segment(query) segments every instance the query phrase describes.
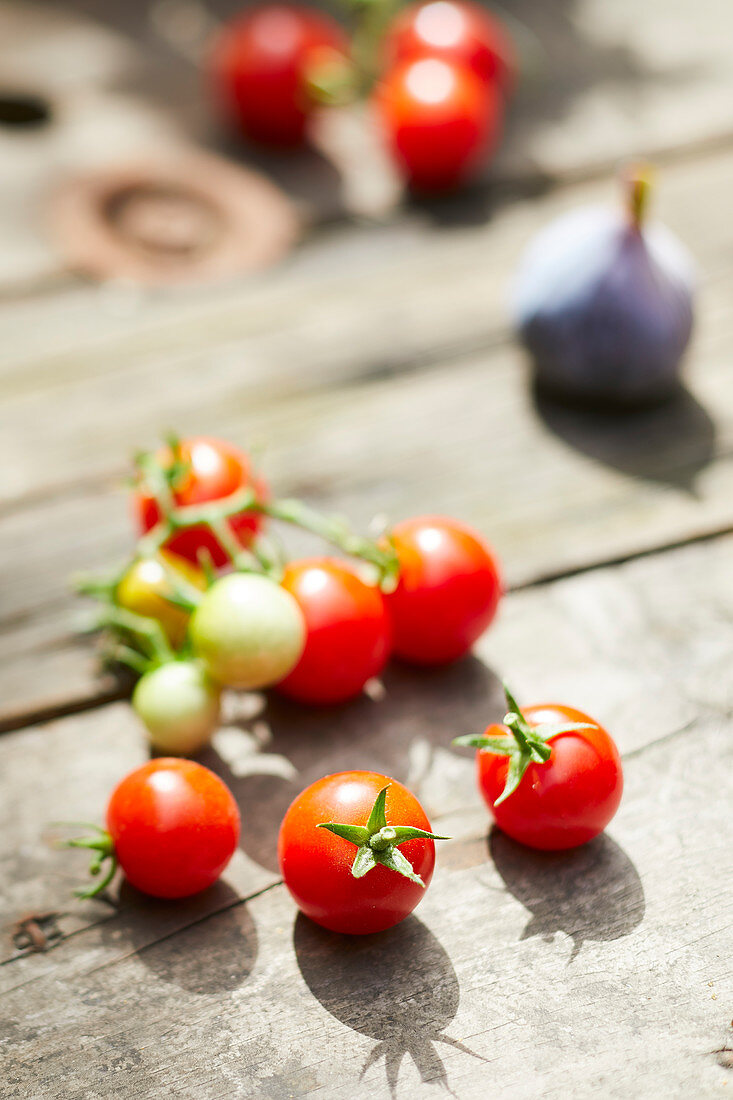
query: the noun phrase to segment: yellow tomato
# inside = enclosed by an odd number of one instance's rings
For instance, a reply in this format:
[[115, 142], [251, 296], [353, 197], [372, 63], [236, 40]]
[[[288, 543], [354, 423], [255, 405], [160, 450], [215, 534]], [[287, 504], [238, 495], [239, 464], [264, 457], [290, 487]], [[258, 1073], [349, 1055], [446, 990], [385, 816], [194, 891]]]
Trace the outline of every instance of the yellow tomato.
[[116, 599], [119, 606], [127, 611], [158, 620], [172, 646], [177, 649], [183, 644], [190, 614], [165, 598], [172, 594], [176, 585], [184, 588], [191, 587], [204, 592], [206, 583], [203, 573], [188, 561], [162, 550], [155, 556], [137, 559], [126, 570], [117, 586]]

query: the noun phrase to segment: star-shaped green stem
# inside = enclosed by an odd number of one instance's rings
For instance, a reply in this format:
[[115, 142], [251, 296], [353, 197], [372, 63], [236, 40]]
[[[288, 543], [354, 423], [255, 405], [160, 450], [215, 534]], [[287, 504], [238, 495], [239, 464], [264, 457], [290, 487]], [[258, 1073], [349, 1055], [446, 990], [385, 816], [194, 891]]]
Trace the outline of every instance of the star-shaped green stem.
[[505, 682], [503, 686], [508, 709], [503, 721], [509, 732], [509, 736], [492, 737], [484, 735], [466, 735], [454, 739], [452, 744], [473, 747], [497, 755], [509, 757], [509, 765], [504, 789], [494, 805], [498, 805], [507, 799], [518, 787], [530, 763], [546, 764], [551, 755], [550, 739], [562, 733], [594, 728], [592, 724], [583, 722], [555, 724], [543, 723], [532, 727], [523, 714]]
[[351, 870], [352, 875], [356, 878], [361, 878], [379, 864], [400, 874], [424, 888], [425, 884], [420, 876], [414, 872], [413, 867], [397, 846], [407, 841], [417, 839], [446, 840], [450, 838], [409, 826], [389, 826], [386, 819], [385, 807], [388, 785], [380, 791], [375, 801], [366, 824], [362, 826], [330, 822], [319, 823], [317, 827], [324, 828], [357, 847], [357, 851]]

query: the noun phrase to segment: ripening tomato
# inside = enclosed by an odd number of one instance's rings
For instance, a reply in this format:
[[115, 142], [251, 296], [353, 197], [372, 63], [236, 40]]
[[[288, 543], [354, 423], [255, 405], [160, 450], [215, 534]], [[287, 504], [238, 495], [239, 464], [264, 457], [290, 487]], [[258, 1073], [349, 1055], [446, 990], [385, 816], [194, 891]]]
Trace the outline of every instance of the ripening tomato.
[[618, 749], [609, 734], [588, 715], [569, 706], [554, 704], [535, 705], [519, 709], [508, 694], [509, 711], [503, 723], [489, 726], [482, 737], [459, 737], [456, 742], [476, 746], [477, 779], [480, 790], [498, 827], [519, 842], [540, 850], [562, 850], [584, 844], [600, 833], [612, 819], [619, 805], [623, 789], [622, 765]]
[[396, 525], [390, 534], [400, 563], [399, 583], [395, 591], [385, 597], [392, 624], [394, 654], [413, 663], [430, 665], [445, 663], [463, 656], [488, 626], [495, 615], [502, 589], [497, 560], [478, 532], [451, 518], [436, 516], [411, 518]]
[[291, 562], [286, 569], [281, 585], [296, 599], [304, 616], [306, 627], [305, 649], [296, 667], [277, 687], [282, 693], [301, 702], [322, 705], [341, 703], [359, 694], [368, 680], [380, 673], [389, 655], [390, 627], [384, 599], [379, 588], [364, 582], [353, 565], [335, 558], [322, 557]]
[[[221, 779], [208, 769], [190, 760], [160, 757], [130, 772], [117, 786], [109, 799], [106, 818], [107, 830], [96, 827], [97, 836], [69, 839], [66, 846], [84, 848], [92, 853], [90, 871], [96, 880], [87, 890], [77, 891], [78, 896], [91, 897], [101, 892], [111, 881], [118, 865], [132, 885], [143, 892], [158, 898], [181, 898], [200, 892], [213, 884], [225, 869], [237, 846], [240, 826], [239, 812], [233, 796]], [[106, 863], [105, 874], [99, 875]]]
[[303, 142], [308, 117], [317, 103], [308, 89], [309, 72], [349, 53], [348, 40], [339, 25], [326, 15], [294, 4], [278, 3], [263, 5], [241, 15], [223, 28], [210, 58], [210, 68], [215, 95], [227, 116], [250, 139], [266, 145], [292, 146]]
[[497, 87], [482, 81], [467, 68], [454, 62], [435, 58], [424, 58], [401, 64], [387, 72], [374, 92], [374, 104], [393, 154], [411, 187], [417, 191], [432, 192], [450, 190], [469, 178], [483, 157], [493, 151], [499, 137], [502, 112], [502, 99]]
[[295, 667], [304, 649], [306, 632], [303, 615], [294, 597], [268, 577], [258, 574], [232, 573], [219, 579], [204, 595], [191, 616], [189, 633], [194, 652], [202, 661], [212, 679], [224, 686], [246, 690], [255, 690], [269, 686], [283, 679]]
[[220, 710], [220, 689], [211, 679], [201, 663], [193, 660], [177, 660], [158, 666], [143, 674], [135, 687], [131, 700], [133, 708], [147, 729], [152, 747], [157, 752], [184, 756], [197, 753], [208, 745], [219, 724]]
[[173, 593], [175, 586], [203, 591], [207, 585], [202, 571], [185, 559], [164, 550], [156, 555], [136, 559], [124, 572], [116, 588], [115, 600], [119, 607], [139, 615], [156, 619], [161, 625], [169, 641], [174, 648], [180, 648], [184, 640], [190, 613], [165, 598]]
[[416, 798], [401, 784], [376, 772], [352, 771], [327, 776], [309, 786], [291, 804], [281, 824], [278, 846], [279, 863], [285, 884], [302, 912], [320, 925], [339, 933], [366, 934], [385, 930], [405, 918], [421, 900], [434, 870], [434, 839], [446, 839], [431, 833], [429, 821]]
[[[239, 490], [252, 487], [260, 499], [267, 497], [267, 488], [264, 482], [253, 474], [248, 456], [230, 443], [207, 437], [195, 437], [180, 442], [180, 460], [190, 465], [189, 473], [181, 479], [173, 494], [176, 506], [183, 507], [224, 500]], [[207, 550], [215, 567], [222, 567], [230, 562], [229, 556], [211, 530], [202, 525], [181, 529], [165, 542], [168, 551], [195, 564], [199, 563], [199, 554]], [[161, 514], [155, 499], [143, 490], [137, 490], [134, 497], [134, 507], [141, 532], [146, 533], [161, 520]], [[226, 521], [242, 546], [248, 546], [262, 526], [262, 517], [256, 513], [244, 511]], [[174, 459], [170, 448], [165, 448], [157, 456], [163, 466], [170, 466]]]
[[384, 46], [388, 66], [429, 57], [455, 62], [465, 66], [484, 82], [496, 82], [505, 93], [511, 90], [515, 69], [514, 52], [508, 35], [499, 22], [479, 5], [461, 0], [430, 0], [426, 3], [412, 4], [400, 12], [392, 24]]

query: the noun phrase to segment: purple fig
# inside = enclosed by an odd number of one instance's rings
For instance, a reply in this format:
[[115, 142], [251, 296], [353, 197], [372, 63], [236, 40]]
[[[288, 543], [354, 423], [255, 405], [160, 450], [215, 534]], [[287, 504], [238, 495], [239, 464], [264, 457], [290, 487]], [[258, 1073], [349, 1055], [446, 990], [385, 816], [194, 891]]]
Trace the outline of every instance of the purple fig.
[[650, 184], [647, 171], [636, 169], [627, 172], [627, 209], [583, 208], [562, 216], [541, 231], [529, 247], [522, 262], [515, 291], [514, 310], [519, 338], [530, 354], [538, 386], [568, 398], [599, 403], [636, 404], [659, 400], [678, 389], [681, 362], [693, 329], [694, 263], [685, 248], [665, 226], [644, 222]]

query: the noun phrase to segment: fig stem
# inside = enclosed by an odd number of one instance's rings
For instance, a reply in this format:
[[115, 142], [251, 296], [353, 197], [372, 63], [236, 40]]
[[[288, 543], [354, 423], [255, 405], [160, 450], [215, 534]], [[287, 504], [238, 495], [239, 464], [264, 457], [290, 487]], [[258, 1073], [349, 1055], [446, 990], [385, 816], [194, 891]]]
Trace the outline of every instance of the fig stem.
[[648, 164], [632, 164], [625, 171], [625, 181], [627, 196], [627, 208], [632, 225], [637, 230], [641, 230], [647, 214], [652, 186], [652, 170]]

